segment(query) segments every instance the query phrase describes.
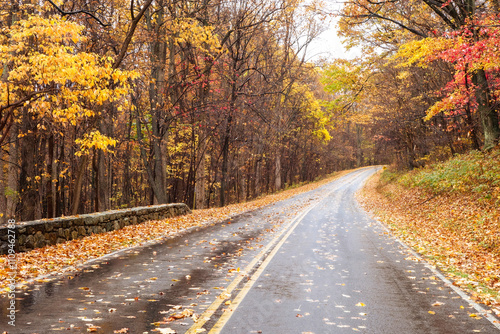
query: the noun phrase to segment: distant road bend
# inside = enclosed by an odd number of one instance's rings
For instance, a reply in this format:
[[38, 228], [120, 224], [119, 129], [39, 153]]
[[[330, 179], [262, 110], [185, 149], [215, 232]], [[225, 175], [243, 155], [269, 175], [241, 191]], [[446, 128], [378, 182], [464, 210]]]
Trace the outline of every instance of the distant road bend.
[[[389, 334], [430, 333], [500, 333], [499, 321], [454, 287], [438, 272], [388, 233], [382, 225], [369, 217], [357, 204], [354, 194], [378, 168], [370, 167], [352, 172], [318, 189], [214, 225], [204, 227], [155, 245], [121, 252], [101, 259], [73, 279], [64, 276], [48, 282], [36, 283], [26, 291], [18, 293], [16, 328], [8, 327], [3, 319], [0, 323], [1, 330], [9, 333], [89, 333], [272, 333], [351, 333], [355, 332]], [[8, 300], [3, 295], [0, 304], [5, 319]]]

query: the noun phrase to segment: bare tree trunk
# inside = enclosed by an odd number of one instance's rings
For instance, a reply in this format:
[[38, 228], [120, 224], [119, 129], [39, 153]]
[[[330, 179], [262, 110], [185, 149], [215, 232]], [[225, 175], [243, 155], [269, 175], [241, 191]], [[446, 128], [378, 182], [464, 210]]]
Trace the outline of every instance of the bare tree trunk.
[[[472, 116], [471, 107], [471, 103], [472, 102], [468, 101], [466, 107], [465, 106], [467, 124], [469, 125], [469, 131], [472, 141], [472, 148], [476, 150], [480, 150], [480, 142], [477, 133], [476, 127], [474, 123], [474, 120]], [[465, 86], [467, 91], [469, 91], [469, 82], [468, 77], [469, 76], [465, 75]]]
[[54, 136], [55, 135], [51, 134], [48, 140], [48, 154], [47, 169], [47, 173], [49, 177], [46, 183], [46, 202], [47, 218], [54, 218], [55, 214], [55, 186], [52, 181], [54, 178]]
[[6, 194], [7, 201], [6, 212], [6, 216], [9, 220], [9, 218], [15, 218], [15, 212], [17, 204], [19, 201], [19, 182], [18, 184], [19, 176], [18, 154], [19, 146], [19, 139], [17, 138], [18, 132], [18, 127], [15, 123], [11, 129], [10, 139], [11, 137], [11, 142], [9, 146], [9, 162], [7, 170], [8, 170]]
[[491, 102], [492, 99], [485, 71], [483, 70], [478, 70], [473, 74], [472, 81], [477, 86], [476, 93], [476, 97], [478, 104], [478, 111], [482, 122], [485, 141], [484, 142], [484, 149], [488, 150], [497, 145], [500, 137], [500, 130], [498, 113], [495, 109]]
[[276, 152], [275, 163], [275, 190], [278, 191], [280, 190], [282, 186], [281, 171], [281, 158], [279, 152]]
[[205, 148], [205, 144], [201, 144], [199, 150], [201, 153], [200, 160], [196, 170], [195, 193], [195, 209], [202, 209], [205, 207], [206, 197], [206, 191], [205, 193], [206, 185], [206, 178], [205, 171], [206, 167]]
[[97, 183], [96, 192], [97, 198], [96, 198], [98, 210], [96, 210], [100, 212], [105, 211], [109, 209], [108, 204], [107, 180], [106, 165], [106, 158], [101, 150], [97, 150], [96, 155], [97, 153]]
[[363, 161], [364, 157], [363, 158], [362, 141], [362, 129], [361, 125], [357, 124], [355, 125], [356, 129], [356, 157], [357, 163], [356, 161], [357, 167], [361, 167], [363, 165]]
[[7, 209], [6, 184], [7, 181], [6, 178], [8, 174], [4, 173], [4, 155], [3, 150], [0, 150], [0, 216], [1, 214], [0, 221], [0, 225], [4, 224], [7, 221], [6, 216]]
[[32, 125], [32, 119], [26, 108], [23, 108], [22, 113], [23, 120], [22, 125], [22, 132], [26, 134], [31, 133], [30, 135], [24, 136], [20, 147], [21, 169], [19, 177], [20, 200], [22, 204], [22, 209], [20, 212], [20, 220], [27, 221], [35, 219], [37, 207], [37, 193], [35, 183], [36, 170], [37, 140], [37, 134]]
[[84, 172], [87, 166], [88, 159], [88, 155], [83, 155], [79, 166], [76, 179], [73, 193], [73, 197], [71, 203], [71, 215], [77, 215], [80, 207], [80, 200], [82, 191], [82, 187], [84, 175]]
[[222, 161], [221, 176], [220, 199], [220, 206], [222, 207], [226, 205], [226, 195], [228, 167], [229, 151], [230, 128], [230, 124], [232, 119], [231, 114], [228, 119], [226, 125], [226, 129], [222, 149]]
[[[228, 172], [229, 156], [229, 143], [231, 135], [231, 130], [233, 117], [233, 113], [237, 97], [236, 86], [236, 77], [234, 74], [233, 76], [231, 88], [231, 97], [229, 109], [229, 114], [226, 121], [226, 125], [222, 147], [222, 162], [221, 177], [220, 200], [220, 205], [221, 207], [226, 205], [227, 177]], [[233, 64], [233, 72], [236, 73], [235, 68], [236, 64]]]
[[167, 203], [167, 198], [165, 190], [166, 181], [164, 163], [161, 150], [163, 137], [162, 128], [162, 123], [165, 118], [161, 116], [164, 106], [164, 100], [163, 95], [165, 91], [165, 70], [167, 46], [165, 39], [165, 30], [163, 23], [165, 11], [163, 7], [163, 1], [159, 1], [156, 13], [156, 26], [151, 16], [146, 16], [146, 22], [149, 30], [154, 31], [156, 35], [154, 40], [150, 45], [150, 51], [152, 60], [151, 69], [151, 75], [152, 79], [149, 86], [149, 96], [151, 108], [151, 118], [152, 138], [150, 143], [152, 154], [152, 169], [154, 178], [154, 182], [158, 185], [154, 193], [154, 201], [158, 203]]

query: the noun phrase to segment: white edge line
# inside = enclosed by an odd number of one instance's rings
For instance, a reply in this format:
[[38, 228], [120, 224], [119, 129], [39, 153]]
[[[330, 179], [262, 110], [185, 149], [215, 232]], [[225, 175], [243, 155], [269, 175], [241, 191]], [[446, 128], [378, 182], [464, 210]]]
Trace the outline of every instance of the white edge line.
[[391, 230], [387, 228], [385, 224], [377, 219], [375, 220], [378, 224], [389, 233], [389, 235], [410, 252], [414, 256], [420, 260], [421, 260], [425, 267], [431, 270], [435, 276], [439, 277], [443, 282], [455, 292], [464, 300], [472, 306], [491, 323], [495, 327], [500, 330], [500, 321], [494, 316], [489, 313], [490, 311], [484, 308], [480, 305], [471, 299], [468, 294], [463, 291], [463, 290], [456, 286], [424, 258], [407, 245], [393, 234]]

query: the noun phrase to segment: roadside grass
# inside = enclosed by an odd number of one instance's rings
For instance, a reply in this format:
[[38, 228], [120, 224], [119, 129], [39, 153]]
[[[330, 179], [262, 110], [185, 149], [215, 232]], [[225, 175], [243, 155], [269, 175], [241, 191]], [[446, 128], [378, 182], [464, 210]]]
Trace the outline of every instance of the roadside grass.
[[455, 193], [462, 194], [476, 194], [480, 195], [477, 199], [495, 204], [500, 204], [500, 148], [489, 152], [473, 151], [467, 154], [459, 155], [446, 162], [435, 164], [422, 169], [417, 169], [411, 172], [400, 175], [393, 173], [389, 173], [384, 179], [396, 178], [398, 182], [407, 187], [419, 187], [433, 194]]
[[500, 147], [487, 153], [477, 151], [455, 157], [448, 161], [405, 173], [398, 172], [386, 169], [370, 180], [358, 197], [362, 205], [390, 228], [396, 236], [403, 240], [449, 276], [455, 284], [470, 291], [472, 298], [489, 306], [500, 316]]
[[[317, 181], [290, 188], [273, 194], [265, 195], [251, 201], [215, 208], [194, 210], [188, 215], [154, 221], [145, 222], [137, 225], [127, 226], [122, 229], [99, 234], [94, 234], [83, 238], [41, 248], [26, 252], [16, 254], [16, 261], [17, 269], [15, 273], [16, 283], [25, 289], [28, 280], [47, 280], [52, 275], [78, 271], [90, 260], [121, 250], [159, 241], [173, 237], [191, 228], [222, 222], [236, 215], [257, 209], [273, 203], [287, 199], [298, 194], [310, 191], [341, 177], [352, 171], [343, 171], [331, 174]], [[13, 277], [6, 254], [0, 257], [0, 293], [7, 292], [9, 283], [7, 279]]]

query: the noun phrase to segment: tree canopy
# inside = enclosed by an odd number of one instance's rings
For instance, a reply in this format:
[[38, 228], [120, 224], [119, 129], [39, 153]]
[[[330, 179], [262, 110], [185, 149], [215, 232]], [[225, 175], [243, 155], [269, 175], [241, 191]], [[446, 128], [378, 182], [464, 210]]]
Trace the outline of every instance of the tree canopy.
[[353, 0], [342, 5], [338, 27], [348, 47], [359, 47], [364, 55], [356, 59], [327, 59], [309, 62], [307, 49], [323, 29], [322, 23], [331, 8], [321, 2], [300, 0], [105, 0], [100, 2], [47, 0], [38, 2], [23, 0], [9, 3], [0, 9], [0, 206], [1, 216], [27, 220], [156, 203], [184, 202], [194, 209], [243, 201], [302, 182], [310, 181], [337, 170], [366, 165], [396, 162], [400, 167], [411, 168], [467, 150], [492, 147], [498, 144], [499, 52], [498, 1]]

